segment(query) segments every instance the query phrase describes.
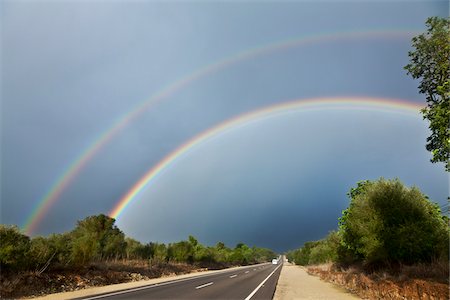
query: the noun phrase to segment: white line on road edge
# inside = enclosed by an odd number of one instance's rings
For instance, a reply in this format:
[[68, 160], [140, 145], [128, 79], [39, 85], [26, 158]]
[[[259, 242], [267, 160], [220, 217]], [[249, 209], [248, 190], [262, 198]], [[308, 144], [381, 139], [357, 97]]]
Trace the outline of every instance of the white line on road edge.
[[205, 284], [195, 287], [197, 288], [194, 289], [200, 289], [211, 285], [215, 282], [210, 282]]
[[282, 266], [282, 264], [281, 264], [270, 273], [253, 291], [250, 295], [245, 298], [245, 300], [250, 300], [262, 286], [276, 271], [276, 270]]
[[234, 275], [229, 276], [229, 278], [233, 278], [238, 276], [236, 274]]
[[[177, 283], [187, 281], [204, 277], [212, 276], [217, 274], [230, 272], [230, 270], [226, 269], [213, 273], [207, 274], [203, 274], [196, 276], [187, 278], [170, 280], [169, 281], [151, 284], [140, 287], [133, 288], [121, 290], [113, 292], [108, 292], [97, 295], [88, 296], [84, 297], [82, 296], [76, 298], [81, 298], [84, 300], [91, 300], [100, 299], [112, 296], [124, 294], [142, 290], [155, 288], [158, 287]], [[262, 263], [265, 264], [269, 264], [267, 263]]]

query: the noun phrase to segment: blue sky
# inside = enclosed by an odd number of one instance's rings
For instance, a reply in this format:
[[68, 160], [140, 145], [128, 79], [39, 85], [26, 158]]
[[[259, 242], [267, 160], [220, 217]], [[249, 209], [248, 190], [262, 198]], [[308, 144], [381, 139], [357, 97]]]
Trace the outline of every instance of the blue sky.
[[[120, 117], [166, 86], [204, 67], [247, 50], [295, 39], [326, 34], [338, 37], [341, 32], [400, 31], [424, 31], [426, 17], [448, 15], [448, 1], [388, 1], [196, 2], [114, 1], [83, 2], [71, 1], [53, 2], [3, 1], [1, 12], [2, 63], [1, 156], [1, 223], [22, 225], [33, 208], [72, 161]], [[143, 241], [175, 241], [193, 233], [203, 243], [212, 244], [220, 240], [232, 246], [239, 241], [282, 250], [300, 246], [304, 241], [320, 238], [337, 226], [337, 218], [348, 203], [345, 193], [359, 180], [398, 177], [408, 185], [416, 185], [437, 202], [443, 205], [448, 194], [448, 177], [442, 165], [429, 163], [430, 154], [424, 148], [428, 125], [421, 118], [375, 113], [339, 112], [313, 112], [276, 118], [234, 131], [196, 148], [164, 173], [135, 200], [117, 222], [128, 235]], [[410, 47], [410, 37], [376, 38], [335, 39], [271, 52], [232, 64], [197, 80], [172, 94], [129, 125], [95, 156], [64, 192], [39, 225], [36, 235], [70, 230], [76, 221], [92, 214], [107, 213], [143, 174], [167, 154], [198, 133], [234, 116], [269, 105], [293, 99], [340, 96], [367, 96], [379, 98], [400, 98], [424, 104], [424, 97], [418, 94], [417, 85], [403, 70]]]

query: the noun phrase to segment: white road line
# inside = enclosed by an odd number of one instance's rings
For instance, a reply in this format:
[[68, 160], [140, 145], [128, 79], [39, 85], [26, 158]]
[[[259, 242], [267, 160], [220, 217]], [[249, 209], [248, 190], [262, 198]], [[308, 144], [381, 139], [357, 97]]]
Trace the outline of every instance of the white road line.
[[246, 271], [245, 274], [249, 273], [249, 271]]
[[253, 269], [253, 271], [256, 271], [258, 269]]
[[250, 300], [269, 278], [275, 273], [278, 268], [282, 266], [281, 264], [275, 268], [259, 285], [253, 291], [250, 295], [245, 298], [245, 300]]
[[[125, 294], [147, 289], [150, 289], [162, 286], [174, 284], [181, 282], [188, 281], [194, 279], [211, 276], [217, 274], [229, 272], [229, 270], [225, 269], [224, 270], [217, 272], [213, 274], [204, 274], [192, 277], [180, 279], [169, 280], [169, 281], [151, 284], [145, 286], [116, 291], [98, 295], [87, 296], [86, 298], [83, 298], [83, 300], [91, 300], [100, 299], [112, 296]], [[267, 264], [269, 263], [264, 263]]]
[[195, 289], [201, 289], [208, 286], [212, 285], [214, 282], [211, 282], [204, 284], [196, 287]]
[[238, 276], [236, 274], [234, 275], [229, 276], [229, 278], [233, 278]]

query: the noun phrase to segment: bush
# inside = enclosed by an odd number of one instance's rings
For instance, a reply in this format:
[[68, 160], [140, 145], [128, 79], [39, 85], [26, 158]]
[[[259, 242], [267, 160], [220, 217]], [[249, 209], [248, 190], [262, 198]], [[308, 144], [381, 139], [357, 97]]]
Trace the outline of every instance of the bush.
[[27, 259], [27, 255], [30, 248], [30, 241], [29, 237], [21, 233], [17, 226], [9, 226], [0, 224], [0, 266], [2, 270], [6, 270], [17, 271], [25, 269], [28, 267], [29, 263]]
[[402, 263], [409, 264], [421, 262], [430, 262], [433, 258], [442, 257], [448, 258], [448, 227], [442, 216], [438, 205], [432, 203], [416, 187], [406, 188], [398, 179], [392, 180], [386, 180], [382, 178], [374, 182], [366, 181], [360, 182], [356, 188], [352, 188], [348, 194], [351, 200], [348, 208], [344, 211], [339, 223], [339, 231], [342, 237], [342, 245], [347, 249], [340, 254], [347, 252], [347, 257], [339, 257], [347, 260], [350, 252], [354, 259], [368, 264], [391, 263]]
[[336, 231], [331, 231], [325, 239], [319, 241], [310, 251], [308, 264], [318, 264], [330, 262], [333, 262], [337, 260], [337, 250], [340, 243], [340, 239]]
[[296, 264], [306, 266], [306, 265], [327, 263], [336, 261], [338, 256], [338, 249], [340, 245], [340, 238], [339, 234], [335, 231], [331, 231], [324, 239], [317, 241], [313, 241], [305, 242], [303, 247], [292, 251], [289, 251], [286, 255], [289, 261], [293, 262]]

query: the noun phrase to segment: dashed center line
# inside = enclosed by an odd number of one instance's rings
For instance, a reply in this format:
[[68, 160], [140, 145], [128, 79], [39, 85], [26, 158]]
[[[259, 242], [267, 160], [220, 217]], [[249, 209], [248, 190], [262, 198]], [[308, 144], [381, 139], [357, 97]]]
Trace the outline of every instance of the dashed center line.
[[256, 271], [258, 269], [253, 269], [253, 271]]
[[237, 277], [237, 275], [235, 274], [228, 277], [231, 278]]
[[200, 289], [211, 285], [215, 282], [210, 282], [205, 284], [195, 287], [197, 288], [194, 289]]
[[245, 274], [249, 273], [249, 271], [246, 271]]

